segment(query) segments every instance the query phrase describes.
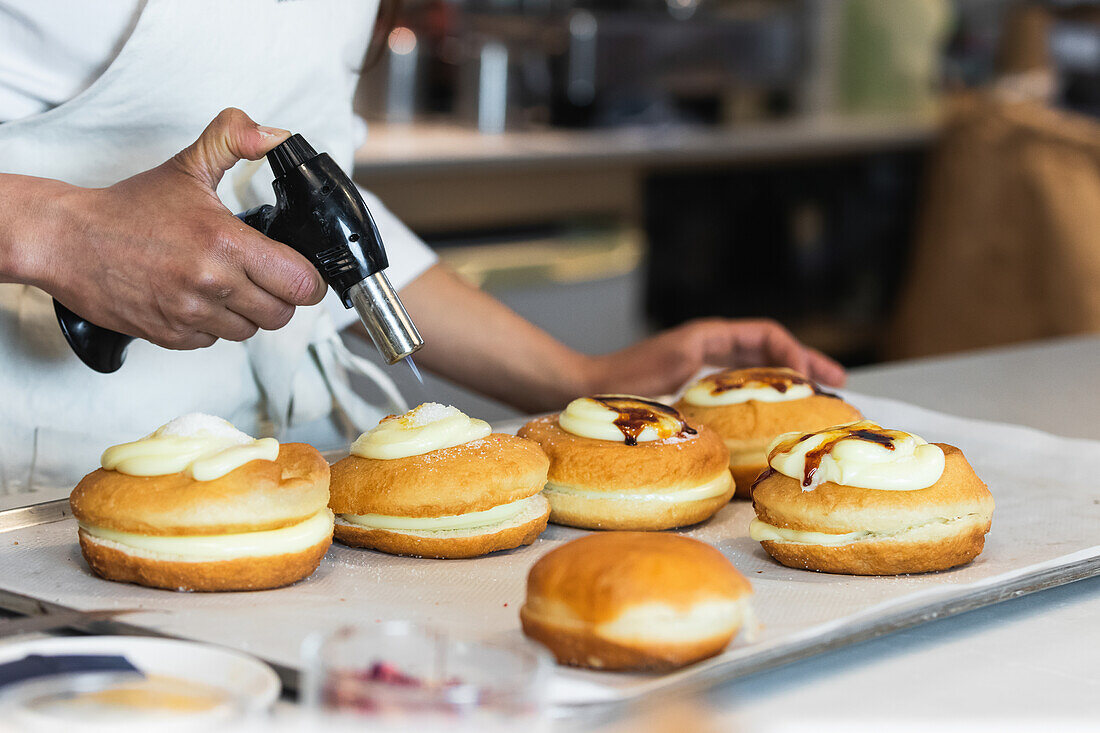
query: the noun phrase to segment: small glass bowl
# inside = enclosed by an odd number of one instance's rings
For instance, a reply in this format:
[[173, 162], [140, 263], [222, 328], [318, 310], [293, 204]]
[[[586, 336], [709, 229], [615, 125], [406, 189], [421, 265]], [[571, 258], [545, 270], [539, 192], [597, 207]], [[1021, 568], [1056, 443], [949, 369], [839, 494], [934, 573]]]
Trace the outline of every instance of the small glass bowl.
[[439, 631], [412, 622], [397, 621], [369, 626], [348, 626], [326, 635], [316, 635], [307, 640], [303, 648], [304, 671], [301, 700], [308, 714], [367, 717], [375, 726], [400, 728], [416, 725], [419, 729], [476, 730], [516, 730], [521, 726], [530, 733], [542, 730], [546, 721], [545, 706], [549, 659], [543, 651], [528, 645], [507, 646], [452, 638]]

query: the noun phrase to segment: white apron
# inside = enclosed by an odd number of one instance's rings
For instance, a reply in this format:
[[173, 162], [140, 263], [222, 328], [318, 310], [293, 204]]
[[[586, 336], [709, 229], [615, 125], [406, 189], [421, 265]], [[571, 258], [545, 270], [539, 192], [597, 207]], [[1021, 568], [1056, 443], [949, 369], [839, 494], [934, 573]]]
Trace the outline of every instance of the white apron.
[[[84, 187], [103, 187], [160, 164], [191, 142], [222, 108], [242, 107], [257, 122], [302, 133], [316, 149], [326, 151], [346, 170], [351, 170], [354, 138], [351, 98], [377, 9], [377, 0], [149, 0], [126, 44], [99, 79], [71, 101], [41, 114], [0, 125], [0, 171], [58, 179]], [[57, 327], [50, 297], [35, 288], [0, 283], [0, 493], [25, 490], [30, 486], [64, 488], [97, 465], [99, 452], [109, 444], [137, 438], [179, 414], [200, 411], [223, 416], [251, 434], [282, 432], [288, 424], [314, 421], [331, 413], [335, 392], [353, 421], [363, 424], [385, 413], [356, 401], [341, 371], [349, 360], [323, 307], [299, 308], [288, 327], [277, 332], [261, 332], [245, 344], [220, 341], [210, 348], [184, 352], [164, 350], [139, 339], [131, 344], [125, 365], [112, 375], [95, 374], [74, 356]], [[217, 193], [234, 214], [273, 199], [267, 162], [242, 161], [225, 176]]]

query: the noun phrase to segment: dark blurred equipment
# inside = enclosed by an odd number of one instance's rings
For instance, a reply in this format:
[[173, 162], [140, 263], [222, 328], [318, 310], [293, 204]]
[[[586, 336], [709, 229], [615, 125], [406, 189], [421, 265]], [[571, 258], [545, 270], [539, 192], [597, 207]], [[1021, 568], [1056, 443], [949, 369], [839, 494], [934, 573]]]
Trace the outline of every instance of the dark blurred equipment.
[[411, 8], [391, 34], [383, 62], [368, 75], [362, 107], [371, 117], [406, 122], [415, 114], [450, 113], [488, 133], [539, 122], [571, 127], [680, 123], [720, 123], [743, 115], [758, 116], [785, 112], [794, 104], [805, 63], [805, 20], [802, 3], [795, 0], [764, 0], [724, 4], [685, 0], [634, 2], [598, 0], [582, 3], [522, 4], [471, 1], [459, 12], [437, 0]]
[[779, 318], [799, 335], [853, 365], [877, 359], [879, 334], [890, 312], [905, 259], [922, 156], [920, 152], [900, 152], [742, 168], [713, 174], [668, 174], [653, 176], [647, 183], [645, 209], [651, 252], [647, 270], [646, 313], [662, 328], [693, 318], [709, 316]]
[[556, 21], [566, 33], [566, 53], [551, 57], [551, 124], [568, 126], [602, 126], [645, 123], [720, 123], [733, 117], [737, 91], [753, 88], [765, 97], [761, 103], [772, 108], [788, 108], [800, 67], [801, 45], [799, 18], [790, 4], [775, 4], [758, 13], [694, 9], [695, 0], [669, 0], [669, 11], [633, 12], [609, 9], [577, 10]]
[[1089, 2], [1062, 14], [1053, 26], [1050, 41], [1054, 63], [1063, 78], [1061, 102], [1067, 107], [1100, 118], [1100, 5]]

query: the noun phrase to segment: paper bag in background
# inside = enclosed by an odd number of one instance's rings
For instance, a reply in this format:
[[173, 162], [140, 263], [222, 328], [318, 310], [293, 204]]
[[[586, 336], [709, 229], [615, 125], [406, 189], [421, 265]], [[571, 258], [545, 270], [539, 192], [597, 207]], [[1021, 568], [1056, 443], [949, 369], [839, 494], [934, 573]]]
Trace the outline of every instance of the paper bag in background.
[[899, 300], [897, 316], [887, 338], [890, 358], [907, 358], [1062, 335], [1100, 331], [1100, 124], [1092, 120], [1055, 111], [1035, 102], [1014, 102], [985, 97], [964, 102], [952, 113], [931, 156], [922, 212], [913, 257]]

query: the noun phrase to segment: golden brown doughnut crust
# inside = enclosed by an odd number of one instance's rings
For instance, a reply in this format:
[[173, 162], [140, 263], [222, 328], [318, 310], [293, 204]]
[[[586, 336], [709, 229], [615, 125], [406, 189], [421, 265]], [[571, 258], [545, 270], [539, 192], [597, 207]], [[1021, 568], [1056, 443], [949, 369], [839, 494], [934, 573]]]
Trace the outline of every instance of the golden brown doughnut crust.
[[829, 482], [822, 483], [812, 491], [803, 491], [798, 480], [773, 471], [757, 482], [752, 490], [753, 506], [759, 519], [776, 527], [837, 534], [859, 531], [893, 531], [940, 517], [952, 518], [974, 513], [992, 516], [993, 499], [987, 487], [976, 474], [959, 449], [948, 444], [937, 444], [945, 453], [945, 468], [939, 480], [928, 488], [910, 491], [876, 490], [844, 486]]
[[688, 420], [711, 427], [725, 440], [770, 440], [782, 433], [795, 431], [810, 432], [837, 425], [859, 420], [863, 417], [857, 409], [840, 398], [821, 395], [814, 395], [802, 399], [779, 402], [767, 402], [752, 400], [737, 404], [717, 406], [698, 406], [680, 400], [673, 406]]
[[550, 458], [548, 480], [571, 488], [593, 491], [628, 492], [633, 491], [645, 493], [653, 489], [693, 488], [715, 479], [728, 466], [728, 451], [715, 431], [697, 425], [698, 435], [675, 439], [641, 442], [631, 447], [621, 442], [595, 439], [574, 435], [559, 427], [557, 414], [533, 420], [520, 429], [518, 434], [539, 444]]
[[668, 643], [647, 644], [644, 648], [609, 640], [599, 636], [588, 629], [561, 628], [536, 617], [524, 606], [521, 610], [520, 615], [523, 632], [548, 648], [560, 664], [604, 670], [666, 672], [717, 655], [728, 645], [739, 629], [730, 633], [695, 642], [678, 644]]
[[281, 444], [276, 461], [254, 460], [213, 481], [197, 481], [184, 473], [146, 477], [132, 476], [111, 470], [97, 469], [83, 478], [71, 494], [70, 503], [75, 517], [84, 524], [130, 533], [163, 536], [230, 534], [281, 528], [305, 521], [327, 505], [330, 467], [314, 447], [300, 443]]
[[530, 570], [527, 581], [527, 603], [537, 605], [540, 598], [551, 598], [565, 603], [582, 622], [603, 623], [614, 619], [626, 608], [643, 603], [657, 601], [685, 610], [698, 601], [713, 599], [736, 600], [751, 592], [751, 585], [722, 553], [709, 544], [675, 534], [640, 532], [609, 532], [589, 535], [563, 544], [540, 558]]
[[94, 572], [105, 579], [171, 590], [190, 591], [243, 591], [269, 589], [288, 585], [311, 575], [317, 568], [331, 543], [331, 537], [300, 552], [279, 555], [206, 562], [160, 561], [133, 555], [100, 543], [80, 529], [78, 534], [82, 554]]
[[761, 543], [764, 550], [782, 564], [790, 567], [830, 573], [858, 575], [893, 575], [943, 570], [968, 563], [983, 551], [985, 536], [991, 524], [987, 521], [977, 526], [970, 525], [955, 536], [935, 541], [906, 542], [893, 540], [871, 541], [860, 541], [833, 547], [766, 541]]
[[678, 535], [637, 532], [612, 532], [586, 536], [565, 544], [544, 555], [529, 571], [526, 601], [520, 612], [524, 633], [548, 647], [560, 663], [600, 669], [661, 671], [677, 668], [721, 652], [739, 629], [739, 625], [712, 637], [682, 642], [630, 643], [601, 636], [596, 630], [600, 624], [614, 620], [631, 607], [656, 601], [686, 612], [696, 603], [713, 600], [738, 600], [751, 593], [751, 585], [720, 552], [706, 543]]
[[488, 437], [457, 446], [410, 457], [387, 460], [370, 459], [352, 455], [332, 465], [330, 508], [338, 514], [378, 514], [419, 518], [455, 515], [479, 511], [526, 498], [539, 492], [546, 482], [548, 459], [536, 443], [511, 435], [494, 433]]
[[493, 552], [532, 544], [545, 529], [550, 512], [548, 508], [542, 515], [521, 525], [510, 526], [495, 532], [479, 535], [452, 537], [426, 537], [390, 531], [351, 526], [337, 521], [334, 532], [335, 539], [348, 546], [368, 548], [391, 554], [426, 558], [453, 559], [477, 557]]

